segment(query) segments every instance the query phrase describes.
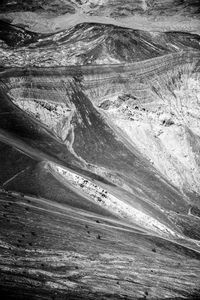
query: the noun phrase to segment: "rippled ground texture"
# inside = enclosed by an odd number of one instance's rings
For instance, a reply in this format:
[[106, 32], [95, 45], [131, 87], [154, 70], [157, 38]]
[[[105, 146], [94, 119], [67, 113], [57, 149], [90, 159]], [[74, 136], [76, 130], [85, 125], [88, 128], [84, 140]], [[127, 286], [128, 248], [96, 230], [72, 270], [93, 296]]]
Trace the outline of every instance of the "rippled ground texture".
[[[178, 10], [183, 17], [198, 18], [200, 9], [195, 1], [159, 1], [104, 1], [41, 1], [11, 2], [3, 1], [1, 6], [4, 16], [0, 23], [0, 268], [0, 293], [3, 299], [151, 299], [199, 299], [200, 293], [200, 133], [199, 115], [200, 87], [200, 34], [174, 30], [144, 30], [128, 26], [105, 22], [104, 14], [116, 20], [138, 13], [141, 17], [151, 16], [162, 18], [176, 15]], [[78, 13], [99, 17], [98, 22], [78, 22], [58, 31], [46, 32], [27, 27], [27, 13], [34, 13], [41, 16], [40, 22], [44, 22], [44, 18], [67, 18]], [[23, 24], [13, 24], [7, 15], [21, 13]]]

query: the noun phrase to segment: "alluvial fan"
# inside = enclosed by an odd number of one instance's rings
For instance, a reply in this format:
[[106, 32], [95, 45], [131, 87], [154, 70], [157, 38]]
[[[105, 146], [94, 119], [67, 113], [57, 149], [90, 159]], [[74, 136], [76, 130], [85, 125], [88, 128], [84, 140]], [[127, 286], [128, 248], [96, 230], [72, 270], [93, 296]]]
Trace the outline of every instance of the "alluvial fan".
[[[176, 30], [164, 31], [143, 30], [117, 24], [119, 18], [137, 14], [142, 18], [148, 15], [167, 18], [176, 14], [179, 7], [181, 15], [199, 16], [196, 1], [169, 1], [52, 1], [2, 2], [2, 12], [9, 13], [9, 19], [21, 13], [21, 18], [31, 11], [40, 15], [41, 20], [48, 18], [59, 24], [64, 16], [69, 19], [71, 14], [79, 15], [80, 21], [61, 30], [46, 33], [32, 30], [24, 24], [8, 24], [8, 14], [0, 23], [0, 222], [0, 294], [3, 299], [65, 299], [69, 300], [124, 299], [199, 299], [200, 295], [200, 125], [199, 117], [200, 89], [200, 38], [198, 34]], [[84, 14], [88, 16], [98, 16], [95, 22], [81, 22]], [[103, 14], [116, 19], [112, 23], [106, 22]]]

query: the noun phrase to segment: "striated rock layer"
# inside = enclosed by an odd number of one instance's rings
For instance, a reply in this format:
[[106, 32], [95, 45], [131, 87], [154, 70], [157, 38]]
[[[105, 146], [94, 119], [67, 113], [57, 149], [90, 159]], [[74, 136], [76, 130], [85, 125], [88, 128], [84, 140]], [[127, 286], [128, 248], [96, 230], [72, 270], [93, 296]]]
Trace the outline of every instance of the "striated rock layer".
[[[193, 141], [198, 139], [199, 133], [198, 115], [199, 75], [198, 70], [199, 52], [186, 52], [182, 54], [168, 55], [147, 61], [125, 66], [100, 66], [93, 69], [89, 67], [73, 67], [48, 70], [49, 75], [47, 77], [47, 70], [40, 70], [34, 69], [25, 72], [15, 70], [17, 77], [11, 77], [9, 71], [3, 76], [9, 76], [8, 85], [10, 89], [9, 93], [15, 103], [22, 109], [33, 115], [48, 127], [53, 130], [56, 135], [65, 140], [70, 121], [76, 109], [67, 102], [70, 87], [70, 81], [73, 76], [84, 86], [84, 91], [104, 116], [108, 118], [109, 122], [113, 121], [113, 125], [126, 133], [127, 139], [143, 153], [158, 170], [176, 186], [187, 192], [199, 192], [199, 177], [198, 168], [199, 162], [198, 151]], [[49, 87], [46, 93], [44, 89], [44, 84]]]
[[198, 299], [200, 291], [200, 202], [199, 143], [200, 137], [199, 124], [200, 67], [199, 36], [184, 33], [172, 32], [156, 34], [122, 28], [110, 25], [82, 24], [65, 31], [47, 36], [35, 34], [9, 26], [10, 36], [3, 37], [4, 27], [2, 29], [0, 87], [0, 221], [1, 230], [0, 243], [0, 291], [2, 298], [10, 299]]

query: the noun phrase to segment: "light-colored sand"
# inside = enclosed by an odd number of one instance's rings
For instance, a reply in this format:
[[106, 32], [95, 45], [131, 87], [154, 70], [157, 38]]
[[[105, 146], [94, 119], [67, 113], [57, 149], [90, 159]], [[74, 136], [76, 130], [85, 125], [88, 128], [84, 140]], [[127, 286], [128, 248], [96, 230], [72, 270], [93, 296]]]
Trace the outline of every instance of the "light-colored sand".
[[93, 22], [107, 24], [112, 24], [129, 28], [144, 30], [149, 31], [185, 31], [200, 34], [200, 20], [195, 18], [187, 17], [179, 15], [166, 17], [161, 15], [160, 17], [135, 15], [133, 16], [115, 19], [108, 16], [90, 16], [85, 14], [83, 10], [79, 10], [75, 15], [67, 14], [55, 17], [50, 17], [44, 14], [39, 14], [31, 12], [22, 12], [8, 13], [0, 14], [0, 19], [7, 19], [12, 21], [12, 24], [23, 24], [28, 29], [32, 31], [44, 33], [48, 33], [66, 29], [72, 26], [85, 22]]
[[59, 174], [71, 184], [83, 193], [89, 196], [90, 199], [99, 205], [115, 214], [121, 218], [138, 225], [146, 229], [159, 235], [164, 236], [178, 237], [180, 235], [148, 214], [140, 210], [120, 199], [111, 194], [106, 190], [91, 181], [60, 166], [56, 165], [52, 163], [49, 163], [51, 170]]

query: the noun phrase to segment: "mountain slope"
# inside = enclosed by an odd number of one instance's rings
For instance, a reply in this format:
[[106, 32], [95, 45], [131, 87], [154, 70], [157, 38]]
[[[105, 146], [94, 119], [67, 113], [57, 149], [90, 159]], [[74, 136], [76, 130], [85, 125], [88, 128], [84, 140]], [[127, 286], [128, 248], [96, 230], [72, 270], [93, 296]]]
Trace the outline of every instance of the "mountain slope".
[[[1, 122], [5, 132], [8, 131], [24, 141], [29, 146], [31, 146], [31, 153], [37, 149], [40, 159], [44, 158], [67, 167], [91, 178], [95, 179], [94, 173], [99, 176], [102, 185], [104, 181], [100, 178], [105, 178], [113, 184], [123, 189], [121, 190], [116, 187], [109, 186], [105, 187], [107, 191], [116, 194], [122, 193], [126, 204], [130, 205], [135, 209], [142, 207], [142, 211], [152, 216], [157, 220], [161, 220], [171, 228], [175, 225], [170, 221], [180, 212], [187, 214], [191, 206], [196, 206], [192, 198], [190, 199], [166, 180], [140, 153], [137, 149], [137, 145], [132, 145], [125, 141], [120, 134], [107, 124], [88, 98], [83, 92], [83, 83], [89, 85], [88, 68], [82, 69], [82, 77], [75, 76], [79, 74], [80, 68], [69, 69], [74, 76], [66, 78], [61, 69], [57, 69], [57, 75], [55, 76], [55, 69], [49, 70], [49, 78], [44, 70], [31, 70], [26, 74], [20, 73], [16, 70], [16, 76], [21, 78], [21, 82], [15, 79], [6, 79], [10, 72], [4, 73], [7, 89], [3, 92], [5, 97], [5, 91], [13, 98], [15, 105], [11, 104], [11, 99], [7, 98], [1, 98], [6, 102], [5, 107], [12, 107], [12, 113], [10, 119], [2, 117]], [[44, 132], [42, 137], [41, 126], [49, 125], [50, 116], [46, 119], [40, 117], [48, 114], [43, 111], [50, 109], [49, 115], [55, 106], [58, 114], [59, 105], [66, 106], [69, 112], [67, 116], [63, 115], [61, 109], [60, 113], [65, 121], [65, 125], [61, 130], [58, 125], [50, 127], [45, 129], [48, 134]], [[26, 122], [30, 122], [37, 133], [37, 143], [34, 142], [33, 133], [25, 133], [29, 138], [24, 139], [22, 132], [8, 126], [9, 123], [16, 119], [19, 113], [26, 118]], [[139, 220], [135, 221], [128, 216], [129, 220], [141, 225]], [[170, 218], [164, 216], [163, 211], [170, 214]], [[27, 91], [31, 83], [31, 96]], [[46, 99], [52, 96], [52, 102]], [[71, 180], [67, 175], [64, 180]], [[82, 191], [85, 188], [83, 183]], [[92, 198], [92, 201], [99, 201]], [[91, 90], [86, 90], [87, 94]], [[144, 222], [144, 227], [148, 226]], [[178, 226], [175, 230], [179, 231]], [[51, 89], [53, 85], [55, 89]], [[26, 106], [27, 100], [29, 104]], [[62, 123], [62, 120], [57, 120]], [[86, 79], [84, 82], [84, 75]], [[75, 185], [76, 188], [80, 186]], [[89, 190], [89, 197], [91, 197]]]
[[[90, 64], [109, 64], [128, 63], [140, 61], [172, 53], [176, 53], [182, 51], [199, 51], [200, 47], [200, 36], [194, 34], [178, 32], [152, 33], [140, 30], [134, 30], [112, 25], [92, 23], [83, 23], [70, 28], [70, 29], [46, 36], [34, 34], [34, 39], [29, 39], [29, 32], [24, 30], [20, 41], [16, 45], [15, 50], [4, 45], [0, 55], [2, 67], [15, 66], [37, 66], [41, 67], [50, 66], [63, 66], [75, 64], [81, 65]], [[16, 36], [16, 40], [20, 38], [17, 30], [13, 27], [11, 38], [7, 35], [5, 40], [3, 33], [1, 37], [8, 45], [12, 45], [14, 41], [13, 37]], [[25, 48], [26, 43], [31, 44]]]
[[[4, 299], [54, 299], [58, 300], [97, 299], [129, 300], [138, 299], [198, 299], [200, 291], [200, 183], [200, 126], [199, 122], [200, 80], [200, 35], [177, 31], [146, 31], [117, 26], [119, 18], [134, 20], [136, 11], [142, 20], [149, 14], [150, 18], [172, 16], [180, 9], [179, 16], [199, 14], [194, 1], [175, 1], [173, 8], [172, 1], [86, 1], [46, 1], [4, 2], [2, 8], [11, 11], [33, 9], [35, 17], [40, 13], [52, 23], [55, 29], [60, 23], [66, 29], [48, 34], [34, 33], [24, 28], [24, 22], [18, 26], [0, 23], [0, 56], [1, 60], [0, 79], [0, 296]], [[84, 23], [84, 16], [94, 15], [90, 22]], [[24, 19], [32, 15], [28, 12], [19, 12]]]

